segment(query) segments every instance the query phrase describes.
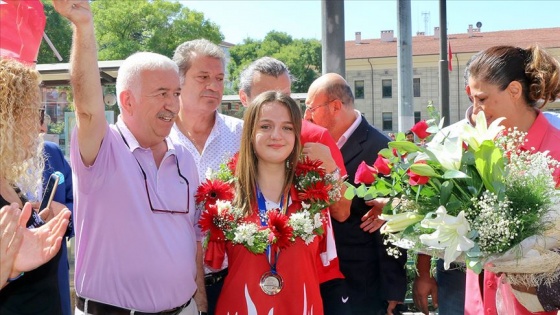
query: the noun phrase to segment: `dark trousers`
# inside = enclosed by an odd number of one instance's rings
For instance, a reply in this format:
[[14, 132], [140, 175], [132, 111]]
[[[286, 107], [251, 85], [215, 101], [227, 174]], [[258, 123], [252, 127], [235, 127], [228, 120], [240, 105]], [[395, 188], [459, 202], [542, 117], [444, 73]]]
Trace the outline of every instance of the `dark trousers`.
[[443, 264], [444, 260], [438, 258], [437, 265], [437, 269], [438, 299], [438, 308], [439, 314], [446, 315], [464, 315], [465, 299], [466, 274], [464, 264], [462, 268], [456, 264], [452, 263], [449, 270], [445, 270]]
[[205, 275], [205, 286], [207, 298], [208, 308], [208, 315], [214, 315], [218, 299], [222, 289], [224, 281], [228, 271], [227, 268], [215, 273]]
[[379, 276], [377, 272], [377, 262], [365, 260], [344, 260], [340, 257], [340, 270], [344, 274], [350, 298], [349, 301], [352, 310], [352, 314], [359, 315], [377, 315], [386, 311], [385, 303], [379, 291]]
[[214, 315], [215, 310], [219, 296], [223, 286], [223, 280], [219, 282], [212, 285], [206, 286], [206, 290], [208, 306], [208, 315]]
[[352, 315], [351, 305], [351, 301], [349, 297], [348, 290], [345, 279], [333, 279], [320, 284], [320, 290], [323, 303], [324, 315]]

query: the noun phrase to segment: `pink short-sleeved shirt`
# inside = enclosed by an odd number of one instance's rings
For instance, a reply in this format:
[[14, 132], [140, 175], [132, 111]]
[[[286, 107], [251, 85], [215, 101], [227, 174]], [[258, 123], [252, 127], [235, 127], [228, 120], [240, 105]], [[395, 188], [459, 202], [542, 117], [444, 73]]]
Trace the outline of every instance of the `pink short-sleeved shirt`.
[[[196, 263], [196, 242], [200, 240], [200, 232], [197, 226], [198, 214], [195, 210], [194, 193], [199, 183], [197, 172], [192, 156], [180, 145], [175, 145], [167, 138], [168, 149], [159, 167], [156, 167], [151, 150], [142, 148], [119, 117], [117, 124], [121, 132], [114, 125], [108, 126], [96, 160], [92, 166], [87, 167], [82, 163], [75, 131], [71, 145], [71, 158], [73, 173], [75, 201], [74, 206], [76, 238], [76, 256], [75, 285], [77, 295], [107, 304], [145, 312], [156, 312], [176, 307], [188, 301], [195, 292]], [[151, 211], [141, 167], [146, 174], [152, 206], [156, 209], [179, 211], [186, 211], [189, 197], [189, 214], [156, 213]], [[177, 161], [181, 173], [188, 181], [179, 176]]]

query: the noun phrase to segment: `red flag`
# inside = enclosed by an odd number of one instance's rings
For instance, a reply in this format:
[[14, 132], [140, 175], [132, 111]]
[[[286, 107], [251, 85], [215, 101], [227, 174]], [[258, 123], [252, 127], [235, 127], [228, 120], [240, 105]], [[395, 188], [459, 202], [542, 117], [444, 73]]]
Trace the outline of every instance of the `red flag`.
[[41, 42], [46, 22], [43, 6], [40, 0], [28, 0], [24, 1], [12, 0], [0, 0], [0, 36], [0, 56], [13, 58], [24, 63], [33, 64], [36, 60]]
[[452, 71], [453, 65], [452, 67], [453, 56], [450, 43], [448, 40], [448, 67], [449, 71]]

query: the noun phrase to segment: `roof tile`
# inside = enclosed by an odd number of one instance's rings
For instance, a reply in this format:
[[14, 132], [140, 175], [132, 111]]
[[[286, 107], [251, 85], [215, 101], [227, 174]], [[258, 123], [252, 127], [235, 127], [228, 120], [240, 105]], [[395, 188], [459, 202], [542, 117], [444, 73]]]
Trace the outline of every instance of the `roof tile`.
[[[461, 34], [448, 34], [448, 40], [451, 46], [453, 53], [474, 53], [495, 45], [513, 45], [524, 48], [536, 43], [543, 48], [560, 48], [560, 27], [552, 28], [515, 30], [489, 32], [478, 32], [471, 38], [467, 33]], [[397, 41], [389, 42], [382, 42], [381, 39], [362, 39], [360, 44], [356, 44], [354, 40], [345, 42], [346, 56], [346, 60], [351, 59], [391, 57], [396, 57], [397, 53]], [[433, 36], [420, 35], [412, 37], [412, 47], [414, 56], [439, 54], [439, 49], [440, 41]]]

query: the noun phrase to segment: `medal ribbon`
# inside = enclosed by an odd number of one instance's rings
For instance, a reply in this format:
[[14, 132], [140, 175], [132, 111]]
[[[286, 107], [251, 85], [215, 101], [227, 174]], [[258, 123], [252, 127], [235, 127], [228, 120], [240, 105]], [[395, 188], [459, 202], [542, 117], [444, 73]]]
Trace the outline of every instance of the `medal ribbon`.
[[[257, 192], [257, 199], [259, 211], [259, 218], [263, 227], [267, 226], [267, 218], [266, 214], [267, 210], [265, 197], [257, 186], [256, 188]], [[279, 254], [279, 250], [272, 254], [271, 245], [270, 243], [266, 248], [266, 253], [270, 267], [271, 267], [271, 273], [277, 274], [276, 267], [277, 262]], [[284, 192], [280, 199], [280, 208], [282, 213], [285, 214], [287, 207], [283, 206], [287, 204], [287, 200], [284, 199]]]

